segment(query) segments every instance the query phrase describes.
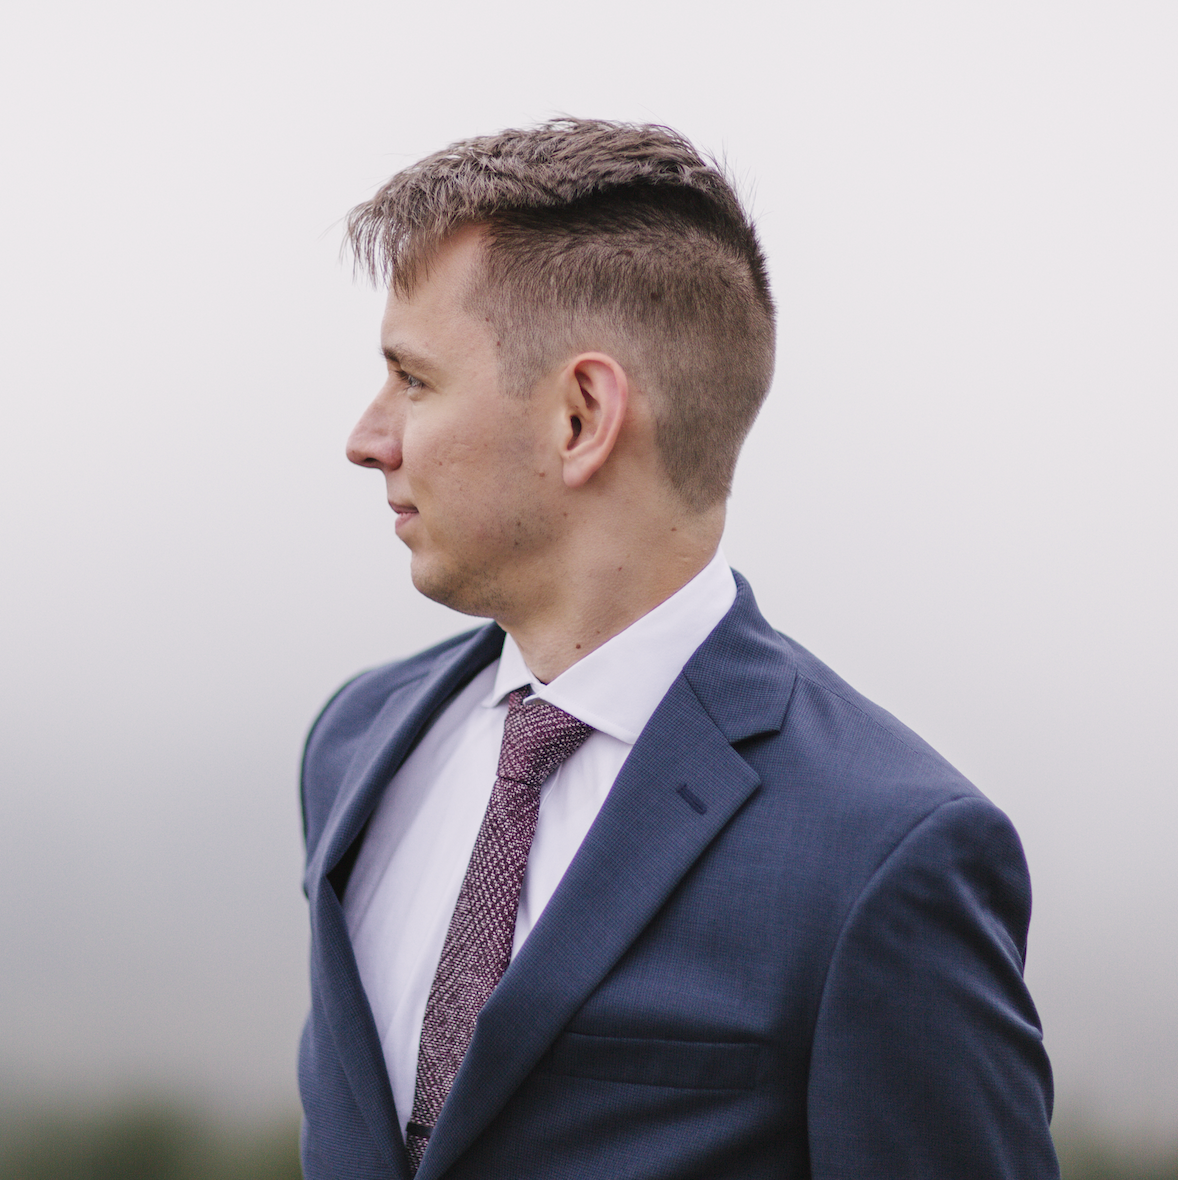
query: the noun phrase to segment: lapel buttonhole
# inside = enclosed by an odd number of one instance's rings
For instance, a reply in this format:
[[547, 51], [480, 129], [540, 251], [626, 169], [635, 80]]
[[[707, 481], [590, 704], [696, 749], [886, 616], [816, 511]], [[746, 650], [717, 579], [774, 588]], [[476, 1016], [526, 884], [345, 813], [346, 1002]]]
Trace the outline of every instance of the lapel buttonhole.
[[682, 784], [677, 788], [677, 792], [692, 809], [701, 816], [707, 812], [707, 804], [692, 792], [686, 784]]

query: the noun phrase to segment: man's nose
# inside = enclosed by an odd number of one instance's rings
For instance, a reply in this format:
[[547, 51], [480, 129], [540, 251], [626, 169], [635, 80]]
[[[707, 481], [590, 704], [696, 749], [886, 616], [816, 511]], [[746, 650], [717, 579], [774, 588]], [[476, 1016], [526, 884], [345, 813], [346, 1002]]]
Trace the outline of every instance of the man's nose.
[[395, 470], [401, 463], [401, 416], [395, 406], [382, 396], [378, 396], [376, 400], [366, 409], [349, 436], [346, 449], [347, 458], [353, 463], [361, 466], [378, 468], [387, 471]]

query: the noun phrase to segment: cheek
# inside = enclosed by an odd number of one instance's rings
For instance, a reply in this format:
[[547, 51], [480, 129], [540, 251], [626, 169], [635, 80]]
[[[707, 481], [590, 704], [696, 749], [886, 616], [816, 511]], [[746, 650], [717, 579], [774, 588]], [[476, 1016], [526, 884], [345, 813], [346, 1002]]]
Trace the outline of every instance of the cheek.
[[464, 447], [453, 431], [446, 428], [446, 423], [431, 420], [423, 415], [406, 424], [402, 442], [402, 454], [405, 473], [411, 481], [431, 486], [437, 483], [439, 472], [450, 473], [462, 467]]
[[423, 503], [445, 511], [448, 526], [478, 536], [502, 535], [543, 510], [543, 502], [555, 475], [544, 470], [543, 456], [526, 423], [498, 415], [457, 422], [420, 416], [406, 425], [402, 447], [404, 470], [414, 491]]

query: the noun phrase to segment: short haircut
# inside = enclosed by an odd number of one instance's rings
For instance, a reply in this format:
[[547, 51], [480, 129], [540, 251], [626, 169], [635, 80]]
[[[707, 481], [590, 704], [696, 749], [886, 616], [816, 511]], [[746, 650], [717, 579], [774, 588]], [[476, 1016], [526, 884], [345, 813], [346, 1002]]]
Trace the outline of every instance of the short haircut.
[[524, 394], [544, 375], [579, 351], [597, 349], [613, 354], [651, 400], [659, 455], [670, 482], [691, 509], [703, 511], [727, 498], [739, 450], [769, 388], [774, 367], [775, 319], [763, 255], [752, 223], [722, 168], [674, 131], [660, 126], [561, 118], [530, 128], [460, 141], [397, 174], [348, 216], [347, 233], [357, 263], [374, 279], [407, 296], [442, 242], [464, 225], [486, 226], [487, 244], [471, 306], [486, 314], [502, 338], [501, 376], [507, 389]]

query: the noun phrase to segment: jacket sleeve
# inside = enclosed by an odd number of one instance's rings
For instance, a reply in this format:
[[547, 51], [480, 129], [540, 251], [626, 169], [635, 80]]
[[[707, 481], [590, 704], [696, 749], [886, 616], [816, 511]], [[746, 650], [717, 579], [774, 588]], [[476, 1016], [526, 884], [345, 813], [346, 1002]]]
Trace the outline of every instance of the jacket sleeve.
[[813, 1180], [1057, 1180], [1059, 1171], [1049, 1131], [1053, 1086], [1038, 1017], [1022, 977], [1030, 909], [1030, 885], [1021, 845], [1007, 818], [983, 798], [970, 797], [944, 803], [917, 824], [879, 867], [850, 911], [833, 955], [818, 1014], [808, 1086], [808, 1123]]

